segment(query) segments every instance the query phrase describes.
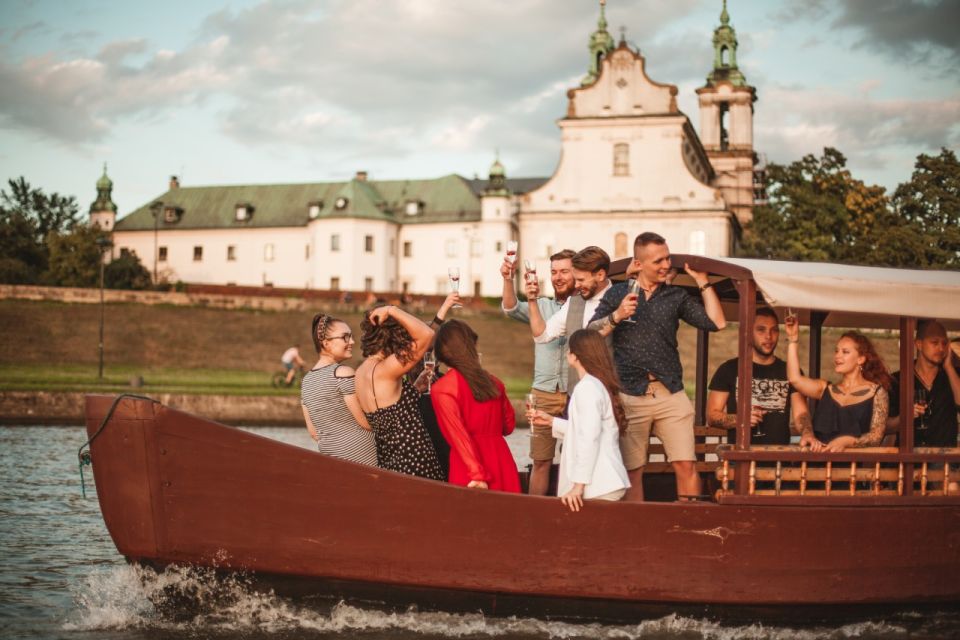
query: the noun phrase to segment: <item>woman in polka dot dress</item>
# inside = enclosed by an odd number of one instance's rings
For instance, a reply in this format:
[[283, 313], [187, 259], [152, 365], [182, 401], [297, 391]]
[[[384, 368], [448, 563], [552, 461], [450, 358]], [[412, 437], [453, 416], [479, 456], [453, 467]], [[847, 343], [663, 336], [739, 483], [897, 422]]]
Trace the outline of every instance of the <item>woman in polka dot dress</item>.
[[356, 393], [367, 419], [373, 430], [380, 466], [385, 469], [431, 479], [442, 480], [443, 476], [436, 452], [425, 426], [419, 407], [419, 392], [403, 377], [419, 361], [430, 346], [434, 333], [432, 329], [417, 318], [394, 306], [388, 305], [367, 311], [361, 324], [362, 335], [361, 342], [362, 354], [366, 359], [356, 370]]

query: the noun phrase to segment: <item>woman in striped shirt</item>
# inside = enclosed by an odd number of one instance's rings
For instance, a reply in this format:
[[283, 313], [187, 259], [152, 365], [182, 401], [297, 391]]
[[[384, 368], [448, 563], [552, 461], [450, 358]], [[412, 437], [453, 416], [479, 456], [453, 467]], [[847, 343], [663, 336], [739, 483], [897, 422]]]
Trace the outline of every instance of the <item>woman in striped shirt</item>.
[[351, 357], [354, 341], [350, 327], [344, 322], [323, 313], [314, 316], [312, 323], [312, 337], [319, 356], [316, 365], [304, 376], [301, 387], [301, 400], [306, 426], [321, 453], [363, 464], [378, 466], [377, 454], [373, 434], [355, 394], [354, 371], [351, 367], [339, 364]]

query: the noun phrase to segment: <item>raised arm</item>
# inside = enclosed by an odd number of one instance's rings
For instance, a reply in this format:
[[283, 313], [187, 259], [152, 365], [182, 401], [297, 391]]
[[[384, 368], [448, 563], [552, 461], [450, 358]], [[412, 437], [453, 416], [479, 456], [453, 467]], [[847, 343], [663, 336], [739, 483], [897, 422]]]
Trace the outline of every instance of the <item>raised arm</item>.
[[956, 407], [960, 407], [960, 373], [958, 373], [954, 362], [952, 348], [950, 348], [944, 362], [943, 367], [949, 381]]
[[787, 358], [787, 374], [789, 382], [794, 388], [805, 396], [818, 399], [822, 396], [827, 384], [825, 380], [810, 378], [802, 374], [799, 359], [799, 320], [795, 317], [787, 317], [784, 322], [784, 326], [788, 341]]
[[684, 264], [684, 269], [694, 280], [701, 292], [706, 313], [709, 318], [716, 326], [716, 330], [722, 330], [726, 325], [725, 316], [717, 294], [713, 287], [709, 285], [709, 280], [706, 273], [693, 270], [688, 264]]
[[429, 325], [432, 328], [437, 328], [444, 322], [449, 311], [455, 304], [461, 304], [461, 299], [458, 292], [454, 291], [449, 293], [438, 310], [435, 316], [431, 321]]
[[518, 301], [515, 290], [514, 281], [515, 265], [505, 258], [500, 268], [500, 272], [503, 279], [502, 298], [502, 308], [506, 313], [518, 306]]
[[391, 355], [384, 360], [381, 366], [381, 371], [390, 377], [398, 379], [415, 366], [429, 348], [435, 333], [428, 325], [409, 313], [393, 305], [388, 305], [377, 308], [370, 312], [370, 321], [374, 324], [379, 324], [388, 318], [392, 318], [408, 331], [413, 340], [413, 346], [409, 362], [401, 362], [395, 355]]

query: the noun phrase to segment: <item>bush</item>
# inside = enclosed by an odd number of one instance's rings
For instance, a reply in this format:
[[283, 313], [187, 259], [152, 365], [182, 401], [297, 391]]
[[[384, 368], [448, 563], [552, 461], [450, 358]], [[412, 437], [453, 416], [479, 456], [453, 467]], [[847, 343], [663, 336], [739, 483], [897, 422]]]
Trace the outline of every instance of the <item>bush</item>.
[[140, 261], [135, 252], [123, 253], [105, 267], [104, 279], [106, 287], [112, 289], [143, 290], [151, 288], [151, 278], [150, 274]]

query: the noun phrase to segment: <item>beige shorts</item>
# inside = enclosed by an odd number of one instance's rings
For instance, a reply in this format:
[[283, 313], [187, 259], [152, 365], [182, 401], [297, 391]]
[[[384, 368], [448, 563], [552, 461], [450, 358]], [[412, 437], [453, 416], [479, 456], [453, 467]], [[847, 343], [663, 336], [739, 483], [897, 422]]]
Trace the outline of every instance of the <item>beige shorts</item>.
[[[557, 441], [552, 435], [552, 429], [548, 427], [531, 427], [530, 448], [530, 456], [532, 460], [537, 461], [553, 460], [555, 456]], [[537, 399], [537, 408], [553, 416], [562, 414], [567, 404], [567, 392], [549, 392], [533, 389], [531, 391]]]
[[647, 395], [633, 396], [621, 393], [620, 398], [627, 416], [627, 427], [620, 439], [620, 447], [625, 467], [630, 471], [643, 466], [647, 463], [649, 441], [651, 434], [656, 436], [663, 444], [667, 459], [671, 462], [696, 460], [693, 425], [695, 413], [693, 406], [683, 390], [672, 393], [660, 382], [654, 381], [649, 384]]

